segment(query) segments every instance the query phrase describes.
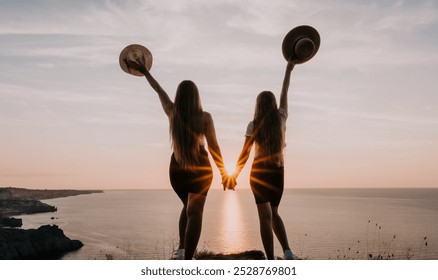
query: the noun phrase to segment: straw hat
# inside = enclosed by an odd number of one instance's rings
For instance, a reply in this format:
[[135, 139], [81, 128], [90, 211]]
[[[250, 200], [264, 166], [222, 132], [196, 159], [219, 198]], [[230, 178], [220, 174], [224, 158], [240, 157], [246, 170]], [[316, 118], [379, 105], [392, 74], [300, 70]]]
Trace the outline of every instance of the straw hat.
[[119, 63], [124, 72], [134, 75], [139, 76], [145, 76], [141, 72], [127, 65], [126, 62], [128, 60], [134, 61], [132, 60], [142, 61], [142, 56], [144, 56], [146, 69], [149, 71], [151, 69], [153, 60], [151, 52], [148, 49], [141, 45], [135, 44], [131, 44], [123, 49], [120, 54], [119, 59]]
[[284, 58], [288, 61], [292, 61], [296, 64], [300, 64], [305, 62], [311, 59], [317, 52], [319, 48], [320, 44], [320, 37], [318, 32], [314, 28], [310, 26], [303, 25], [294, 28], [288, 32], [283, 41], [282, 46], [282, 51]]

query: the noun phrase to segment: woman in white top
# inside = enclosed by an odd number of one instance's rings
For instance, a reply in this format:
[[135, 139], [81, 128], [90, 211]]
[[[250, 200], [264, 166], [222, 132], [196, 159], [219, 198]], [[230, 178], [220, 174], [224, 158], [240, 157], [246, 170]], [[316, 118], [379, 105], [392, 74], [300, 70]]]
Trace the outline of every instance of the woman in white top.
[[198, 88], [192, 81], [184, 81], [180, 83], [176, 92], [175, 101], [171, 101], [168, 95], [145, 67], [145, 60], [142, 52], [131, 56], [139, 58], [134, 60], [126, 59], [126, 65], [139, 71], [144, 75], [151, 86], [157, 93], [164, 111], [169, 119], [173, 152], [169, 170], [171, 185], [181, 200], [183, 205], [179, 220], [179, 248], [177, 258], [182, 259], [192, 259], [199, 240], [202, 226], [203, 211], [206, 197], [212, 181], [213, 175], [207, 152], [205, 148], [204, 136], [207, 142], [209, 151], [221, 173], [223, 181], [228, 177], [225, 171], [221, 152], [217, 140], [213, 120], [210, 114], [202, 109]]
[[228, 188], [234, 188], [236, 183], [236, 179], [243, 168], [249, 157], [253, 145], [255, 144], [255, 155], [251, 170], [250, 181], [251, 188], [254, 195], [258, 210], [261, 236], [266, 255], [268, 259], [274, 259], [273, 240], [273, 231], [282, 245], [285, 259], [293, 259], [293, 255], [290, 249], [285, 228], [282, 219], [278, 213], [278, 209], [284, 188], [284, 167], [283, 150], [285, 146], [285, 137], [286, 121], [288, 113], [288, 91], [290, 80], [290, 76], [294, 66], [294, 62], [288, 62], [282, 88], [279, 109], [273, 92], [267, 91], [262, 92], [258, 95], [255, 108], [254, 119], [249, 124], [247, 129], [245, 142], [238, 160], [236, 171], [231, 177], [231, 183], [228, 183]]

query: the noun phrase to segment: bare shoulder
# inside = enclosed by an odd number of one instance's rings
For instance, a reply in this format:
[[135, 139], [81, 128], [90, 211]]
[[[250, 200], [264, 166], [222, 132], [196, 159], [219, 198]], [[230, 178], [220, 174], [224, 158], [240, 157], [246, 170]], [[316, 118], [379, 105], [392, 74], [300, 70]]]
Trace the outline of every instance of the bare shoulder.
[[209, 123], [213, 121], [211, 114], [208, 112], [204, 111], [203, 114], [203, 122], [205, 123]]
[[204, 129], [205, 131], [209, 131], [211, 128], [213, 124], [213, 120], [211, 114], [208, 112], [204, 111], [203, 114], [203, 123]]
[[209, 119], [207, 120], [212, 120], [212, 117], [210, 113], [206, 111], [203, 111], [203, 119], [205, 120]]
[[171, 120], [173, 117], [175, 113], [174, 109], [173, 111], [173, 106], [172, 109], [165, 111], [166, 114], [169, 120]]

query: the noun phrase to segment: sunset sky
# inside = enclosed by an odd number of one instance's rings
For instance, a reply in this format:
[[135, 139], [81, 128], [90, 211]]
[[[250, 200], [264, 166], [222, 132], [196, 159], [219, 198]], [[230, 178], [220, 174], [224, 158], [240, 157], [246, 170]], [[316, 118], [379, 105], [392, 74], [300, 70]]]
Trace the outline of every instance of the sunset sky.
[[[272, 90], [278, 99], [286, 63], [281, 53], [281, 43], [287, 32], [295, 26], [304, 24], [314, 26], [321, 34], [321, 46], [317, 55], [307, 63], [295, 67], [292, 74], [285, 154], [286, 168], [285, 183], [286, 187], [438, 187], [438, 1], [349, 1], [345, 0], [325, 1], [264, 0], [240, 1], [223, 0], [211, 1], [147, 1], [143, 0], [97, 1], [38, 0], [14, 1], [0, 0], [0, 185], [33, 188], [112, 188], [169, 188], [168, 167], [171, 152], [167, 120], [156, 94], [144, 79], [124, 73], [118, 65], [119, 52], [131, 43], [143, 44], [153, 53], [154, 61], [151, 72], [173, 100], [179, 81], [191, 79], [199, 86], [204, 110], [212, 113], [219, 142], [226, 162], [234, 163], [241, 149], [247, 124], [252, 119], [256, 95], [263, 90]], [[248, 188], [249, 161], [239, 180], [238, 188]], [[217, 169], [213, 189], [221, 189]]]

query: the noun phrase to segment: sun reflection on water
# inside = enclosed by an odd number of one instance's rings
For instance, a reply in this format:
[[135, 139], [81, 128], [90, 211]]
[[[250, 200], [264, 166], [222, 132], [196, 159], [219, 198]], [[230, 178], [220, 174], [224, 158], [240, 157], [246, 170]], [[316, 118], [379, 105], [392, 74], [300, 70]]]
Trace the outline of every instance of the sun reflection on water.
[[226, 253], [230, 253], [235, 252], [241, 248], [242, 248], [242, 245], [245, 241], [243, 234], [242, 225], [243, 227], [243, 221], [241, 205], [239, 198], [236, 192], [230, 191], [224, 192], [224, 197], [222, 205], [222, 212], [220, 224], [221, 244], [222, 249]]

